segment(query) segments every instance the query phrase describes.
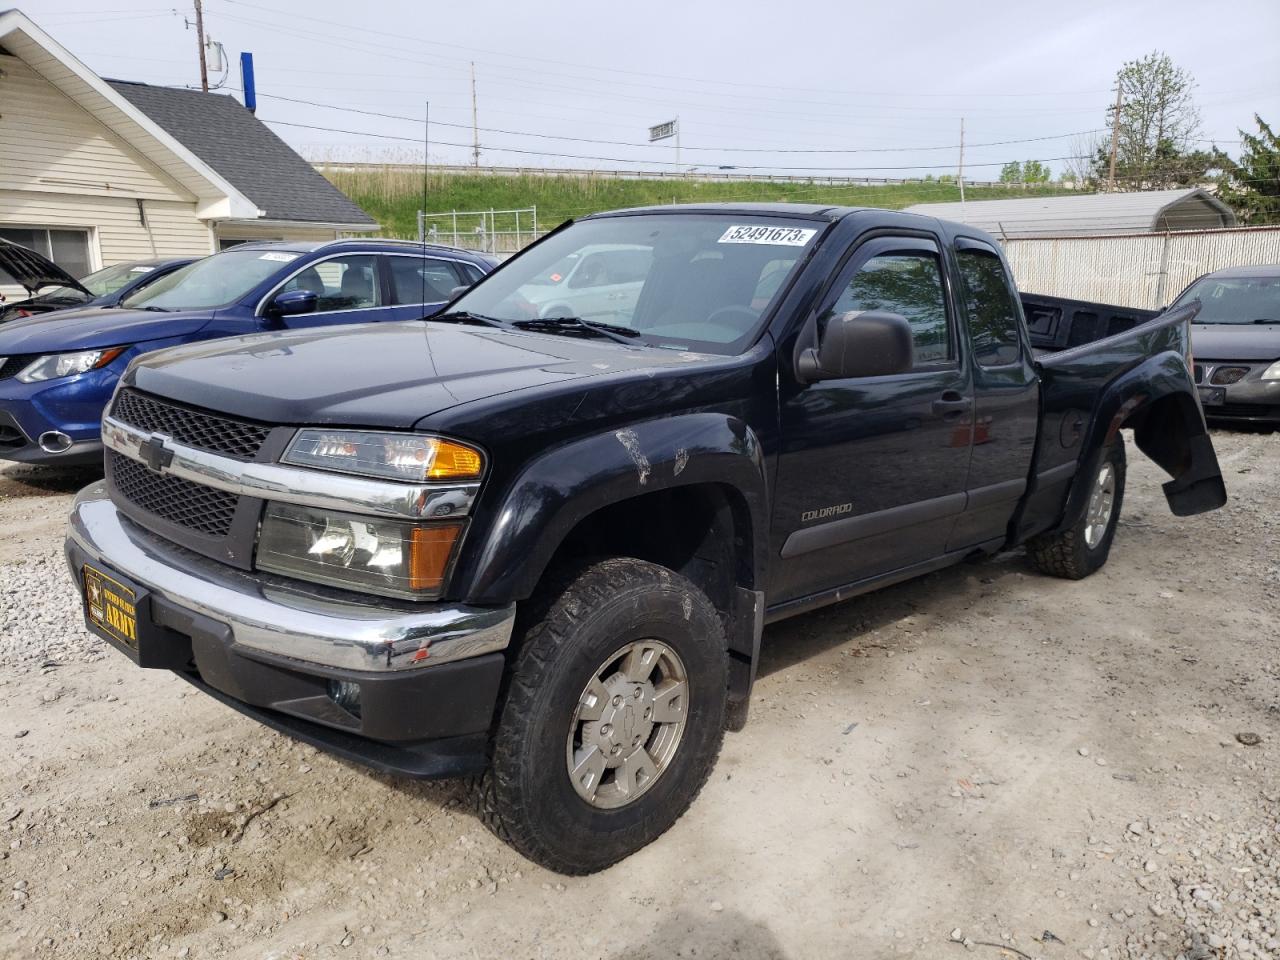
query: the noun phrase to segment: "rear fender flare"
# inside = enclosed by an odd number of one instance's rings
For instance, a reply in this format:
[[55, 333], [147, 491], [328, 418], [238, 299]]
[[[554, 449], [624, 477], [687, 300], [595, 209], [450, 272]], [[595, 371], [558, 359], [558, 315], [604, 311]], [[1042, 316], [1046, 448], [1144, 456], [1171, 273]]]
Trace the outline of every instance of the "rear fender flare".
[[1226, 503], [1225, 487], [1201, 408], [1194, 392], [1194, 381], [1184, 356], [1173, 349], [1149, 357], [1105, 385], [1084, 439], [1075, 477], [1068, 496], [1059, 530], [1073, 527], [1087, 508], [1091, 479], [1098, 469], [1106, 446], [1112, 442], [1122, 427], [1133, 427], [1136, 446], [1173, 478], [1162, 486], [1172, 513], [1185, 516], [1216, 509]]

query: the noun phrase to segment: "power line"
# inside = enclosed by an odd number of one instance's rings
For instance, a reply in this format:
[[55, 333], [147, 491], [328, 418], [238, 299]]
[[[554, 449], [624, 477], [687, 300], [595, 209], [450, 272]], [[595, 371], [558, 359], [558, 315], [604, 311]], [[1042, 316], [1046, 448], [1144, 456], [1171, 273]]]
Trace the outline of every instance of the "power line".
[[[811, 148], [724, 147], [694, 146], [682, 145], [683, 150], [738, 153], [800, 154], [837, 154], [948, 151], [956, 149], [956, 145], [909, 147], [850, 148], [846, 149]], [[482, 132], [593, 144], [665, 149], [649, 143], [565, 136], [499, 128], [477, 127]], [[258, 97], [381, 118], [417, 122], [417, 118], [407, 116], [258, 92]], [[1101, 132], [1103, 128], [1047, 136], [967, 144], [971, 148], [1051, 141]], [[436, 120], [435, 125], [460, 129], [474, 129], [471, 124], [451, 123]]]
[[[822, 93], [851, 96], [922, 97], [954, 98], [959, 97], [997, 97], [1076, 96], [1101, 93], [1107, 90], [1063, 91], [1035, 91], [966, 93], [925, 93], [885, 91], [864, 91], [823, 88], [790, 87], [771, 83], [751, 83], [639, 71], [596, 65], [583, 65], [583, 69], [646, 78], [672, 80], [684, 83], [716, 84], [734, 87], [778, 90], [787, 89], [802, 93]], [[408, 35], [401, 32], [390, 32], [307, 15], [308, 22], [321, 23], [340, 28], [345, 31], [355, 31], [387, 38], [462, 51], [469, 60], [477, 52], [510, 59], [563, 66], [562, 60], [492, 50]], [[295, 13], [266, 5], [257, 0], [221, 0], [221, 2], [249, 8], [255, 12], [295, 18]]]
[[[898, 170], [931, 169], [951, 170], [955, 167], [950, 164], [930, 165], [911, 164], [859, 167], [840, 166], [836, 167], [822, 167], [767, 165], [735, 165], [735, 169], [746, 170], [786, 170], [803, 171]], [[628, 164], [647, 163], [665, 166], [687, 166], [673, 161], [640, 160], [601, 156], [572, 154], [507, 147], [488, 147], [493, 151], [566, 159], [589, 160]], [[381, 134], [262, 118], [268, 124], [383, 139], [417, 143], [417, 138], [386, 134]], [[1042, 158], [1036, 162], [1044, 163], [1063, 160], [1086, 159], [1086, 155]], [[1003, 166], [1010, 161], [989, 161], [969, 164], [980, 167]], [[435, 144], [458, 147], [470, 147], [464, 143], [436, 140]]]
[[[290, 36], [336, 46], [346, 50], [361, 49], [381, 59], [401, 60], [421, 66], [430, 58], [457, 61], [458, 67], [436, 65], [438, 69], [465, 71], [464, 63], [469, 62], [459, 58], [443, 57], [437, 54], [422, 54], [408, 55], [409, 51], [393, 47], [389, 50], [386, 44], [357, 40], [347, 36], [338, 36], [300, 27], [295, 21], [289, 24]], [[665, 90], [682, 95], [682, 102], [703, 109], [759, 115], [769, 115], [791, 119], [798, 116], [819, 119], [850, 120], [850, 114], [810, 113], [794, 110], [764, 110], [756, 106], [728, 106], [722, 103], [714, 104], [690, 102], [687, 88], [661, 88], [645, 85], [646, 90]], [[521, 84], [542, 89], [580, 94], [584, 92], [580, 82], [621, 84], [621, 81], [603, 81], [598, 78], [548, 72], [540, 70], [537, 78], [531, 78], [527, 73], [518, 73], [508, 78]], [[903, 111], [908, 111], [923, 114], [936, 108], [884, 104], [878, 105], [866, 104], [863, 109], [890, 111], [895, 115]], [[702, 91], [704, 95], [750, 100], [754, 104], [763, 100], [772, 100], [784, 105], [794, 104], [794, 100]], [[281, 29], [281, 24], [249, 18], [234, 14], [222, 13], [223, 18], [252, 25]], [[1002, 117], [1041, 117], [1044, 112], [1010, 114], [1006, 113], [993, 113], [982, 108], [973, 108], [966, 112], [985, 115], [989, 118]], [[609, 98], [652, 104], [656, 97], [610, 92]], [[549, 83], [539, 78], [549, 75], [562, 77], [579, 83], [578, 87]], [[1069, 110], [1055, 109], [1056, 114], [1076, 114], [1095, 113], [1097, 109], [1091, 107]], [[825, 107], [840, 107], [844, 104], [824, 101], [809, 101]], [[400, 40], [427, 42], [397, 34], [384, 34]], [[489, 72], [516, 69], [499, 65], [489, 65]], [[931, 113], [933, 117], [952, 116], [950, 111]], [[318, 20], [323, 23], [333, 23], [333, 21]], [[349, 27], [358, 31], [363, 28]]]

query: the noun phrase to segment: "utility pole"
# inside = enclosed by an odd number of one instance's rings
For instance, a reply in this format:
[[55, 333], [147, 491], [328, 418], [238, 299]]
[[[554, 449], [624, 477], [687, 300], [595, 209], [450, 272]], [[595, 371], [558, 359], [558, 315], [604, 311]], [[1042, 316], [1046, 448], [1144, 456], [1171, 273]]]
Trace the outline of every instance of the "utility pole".
[[1118, 138], [1122, 100], [1122, 87], [1118, 79], [1112, 127], [1109, 164], [1108, 192], [1115, 192], [1115, 180]]
[[958, 174], [957, 178], [960, 192], [960, 202], [964, 203], [965, 199], [963, 166], [964, 156], [964, 118], [962, 117], [960, 121], [960, 133], [959, 156]]
[[474, 61], [470, 62], [471, 80], [472, 105], [473, 123], [473, 164], [477, 169], [479, 166], [480, 150], [478, 136], [478, 118], [476, 85]]
[[203, 19], [202, 0], [194, 0], [195, 22], [198, 41], [201, 82], [202, 92], [209, 93], [208, 77]]
[[676, 115], [675, 122], [675, 158], [677, 173], [680, 171], [680, 120], [679, 115]]

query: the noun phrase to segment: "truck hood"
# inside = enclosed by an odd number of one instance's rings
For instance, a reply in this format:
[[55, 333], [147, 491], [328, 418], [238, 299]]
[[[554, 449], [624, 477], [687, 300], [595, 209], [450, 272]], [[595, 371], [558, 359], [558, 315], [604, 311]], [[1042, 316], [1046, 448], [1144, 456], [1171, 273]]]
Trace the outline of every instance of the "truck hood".
[[1210, 360], [1261, 361], [1280, 359], [1280, 324], [1192, 324], [1192, 352], [1197, 359]]
[[92, 307], [76, 310], [64, 310], [9, 322], [0, 327], [0, 356], [27, 354], [46, 354], [140, 343], [155, 339], [190, 335], [204, 327], [214, 317], [211, 311], [169, 312], [141, 311], [99, 307]]
[[6, 273], [31, 294], [46, 286], [67, 286], [81, 291], [92, 297], [92, 293], [67, 272], [45, 257], [25, 247], [7, 240], [0, 239], [0, 272]]
[[610, 341], [448, 324], [412, 321], [315, 329], [211, 341], [172, 348], [149, 355], [125, 376], [141, 390], [236, 416], [280, 424], [336, 424], [407, 429], [426, 416], [457, 405], [510, 392], [612, 374], [722, 362], [727, 358], [614, 343]]

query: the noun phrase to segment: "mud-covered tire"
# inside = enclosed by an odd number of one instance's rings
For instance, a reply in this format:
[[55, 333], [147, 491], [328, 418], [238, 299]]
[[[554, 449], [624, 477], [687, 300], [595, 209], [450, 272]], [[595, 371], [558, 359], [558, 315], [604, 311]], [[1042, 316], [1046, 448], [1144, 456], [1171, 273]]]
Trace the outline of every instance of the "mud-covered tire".
[[[689, 807], [711, 773], [723, 741], [727, 690], [727, 646], [720, 618], [707, 597], [688, 580], [663, 567], [633, 559], [609, 559], [595, 563], [549, 586], [523, 630], [500, 715], [488, 770], [472, 784], [471, 795], [478, 815], [495, 834], [529, 859], [558, 873], [580, 875], [599, 871], [637, 851], [665, 832]], [[657, 640], [676, 653], [687, 678], [686, 720], [669, 761], [647, 787], [620, 807], [602, 808], [585, 799], [571, 781], [566, 749], [586, 687], [615, 652], [639, 640]]]
[[[1119, 434], [1106, 450], [1090, 482], [1090, 492], [1083, 515], [1073, 526], [1061, 532], [1033, 537], [1027, 544], [1027, 553], [1034, 565], [1043, 573], [1067, 579], [1083, 579], [1101, 568], [1107, 561], [1121, 513], [1126, 477], [1126, 458], [1123, 438]], [[1094, 493], [1105, 470], [1110, 470], [1114, 485], [1114, 491], [1101, 537], [1090, 536], [1090, 528], [1098, 523], [1098, 517], [1093, 513]]]

